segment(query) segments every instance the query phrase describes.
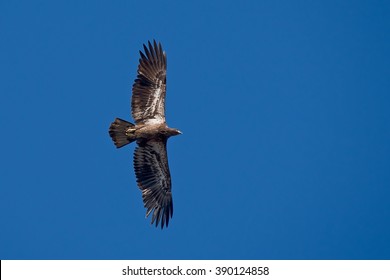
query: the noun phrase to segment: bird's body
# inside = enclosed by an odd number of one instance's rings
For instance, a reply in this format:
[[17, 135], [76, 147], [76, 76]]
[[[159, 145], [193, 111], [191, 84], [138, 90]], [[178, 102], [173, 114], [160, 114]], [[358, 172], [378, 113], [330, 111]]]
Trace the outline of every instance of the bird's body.
[[156, 124], [154, 125], [144, 125], [136, 126], [134, 130], [134, 131], [129, 130], [129, 134], [134, 134], [136, 138], [140, 141], [142, 141], [142, 139], [160, 139], [167, 138], [171, 136], [174, 136], [179, 134], [176, 129], [169, 128], [169, 127], [163, 124]]
[[171, 188], [171, 180], [167, 156], [166, 145], [169, 137], [181, 134], [179, 130], [168, 127], [165, 120], [166, 69], [166, 56], [162, 49], [161, 44], [157, 44], [154, 40], [154, 47], [149, 41], [148, 48], [144, 45], [145, 54], [140, 52], [141, 57], [138, 69], [138, 76], [133, 85], [132, 106], [132, 115], [135, 120], [135, 125], [118, 117], [110, 126], [109, 133], [116, 147], [120, 148], [134, 141], [138, 144], [134, 154], [133, 162], [138, 185], [142, 193], [144, 205], [147, 210], [146, 217], [153, 212], [151, 223], [158, 225], [161, 220], [161, 228], [168, 225], [169, 220], [172, 216], [173, 212], [173, 206]]

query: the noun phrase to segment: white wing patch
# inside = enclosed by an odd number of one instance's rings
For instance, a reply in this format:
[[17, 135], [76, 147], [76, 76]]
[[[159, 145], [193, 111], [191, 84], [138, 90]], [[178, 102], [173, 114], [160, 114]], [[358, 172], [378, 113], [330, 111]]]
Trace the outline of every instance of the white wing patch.
[[[144, 119], [144, 123], [147, 124], [160, 124], [165, 122], [165, 117], [160, 114], [159, 112], [164, 112], [164, 103], [163, 105], [164, 99], [161, 95], [163, 94], [162, 86], [163, 86], [161, 82], [160, 83], [159, 88], [155, 91], [152, 97], [150, 97], [149, 101], [151, 100], [152, 101], [150, 105], [148, 103], [148, 107], [145, 110], [142, 115], [142, 119]], [[154, 116], [151, 119], [150, 116]]]

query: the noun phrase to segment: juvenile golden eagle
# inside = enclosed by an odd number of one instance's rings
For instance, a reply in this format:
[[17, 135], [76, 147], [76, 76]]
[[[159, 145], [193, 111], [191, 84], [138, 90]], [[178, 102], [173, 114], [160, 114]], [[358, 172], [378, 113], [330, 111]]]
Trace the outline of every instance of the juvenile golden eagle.
[[146, 209], [146, 218], [152, 213], [151, 224], [155, 223], [156, 227], [161, 223], [161, 227], [168, 226], [169, 220], [173, 214], [173, 205], [171, 189], [171, 180], [168, 162], [166, 145], [169, 137], [181, 134], [180, 130], [169, 128], [166, 123], [165, 115], [166, 77], [166, 68], [167, 64], [166, 55], [160, 43], [158, 44], [154, 40], [153, 45], [148, 41], [148, 47], [144, 45], [144, 53], [140, 51], [140, 57], [138, 68], [138, 75], [133, 84], [131, 105], [132, 109], [132, 116], [135, 121], [135, 125], [127, 121], [118, 118], [110, 125], [109, 133], [116, 147], [120, 148], [134, 141], [138, 144], [134, 153], [133, 163], [138, 186], [142, 193], [143, 202]]

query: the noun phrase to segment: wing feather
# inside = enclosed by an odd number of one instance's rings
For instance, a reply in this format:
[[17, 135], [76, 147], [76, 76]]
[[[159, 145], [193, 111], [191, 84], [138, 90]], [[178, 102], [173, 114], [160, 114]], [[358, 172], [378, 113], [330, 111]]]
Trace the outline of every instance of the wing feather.
[[173, 203], [171, 189], [171, 180], [167, 157], [166, 140], [158, 140], [154, 139], [148, 141], [140, 142], [134, 153], [134, 167], [138, 186], [142, 192], [142, 196], [147, 218], [152, 212], [151, 224], [155, 223], [156, 227], [157, 227], [161, 221], [161, 228], [168, 226], [169, 220], [173, 214]]
[[148, 47], [144, 45], [144, 53], [140, 51], [140, 58], [138, 68], [138, 74], [133, 85], [132, 92], [132, 115], [137, 125], [138, 124], [152, 124], [165, 123], [165, 107], [166, 85], [166, 55], [160, 43], [158, 45], [155, 40], [152, 45], [149, 40]]

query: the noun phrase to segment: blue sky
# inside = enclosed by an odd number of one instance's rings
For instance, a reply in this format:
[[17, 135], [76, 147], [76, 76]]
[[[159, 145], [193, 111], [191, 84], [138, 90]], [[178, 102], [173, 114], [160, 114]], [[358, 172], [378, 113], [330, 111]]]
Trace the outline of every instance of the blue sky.
[[[0, 121], [1, 125], [0, 166], [0, 259], [390, 259], [390, 13], [390, 4], [385, 1], [42, 1], [0, 1]], [[133, 145], [117, 150], [108, 135], [108, 127], [115, 117], [130, 119], [130, 96], [142, 44], [153, 39], [161, 41], [168, 57], [167, 121], [169, 125], [181, 129], [183, 135], [169, 139], [168, 150], [173, 186], [174, 216], [167, 230], [153, 228], [146, 219], [140, 192], [136, 186], [132, 163]]]

